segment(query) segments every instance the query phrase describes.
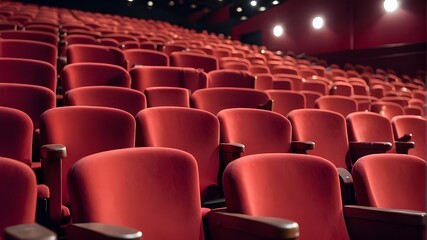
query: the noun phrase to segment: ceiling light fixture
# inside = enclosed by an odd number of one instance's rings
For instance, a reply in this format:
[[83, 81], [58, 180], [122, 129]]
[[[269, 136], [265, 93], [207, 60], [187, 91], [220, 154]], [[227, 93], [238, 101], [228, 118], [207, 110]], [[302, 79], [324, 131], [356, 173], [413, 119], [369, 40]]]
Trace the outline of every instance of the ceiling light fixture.
[[240, 7], [237, 7], [236, 10], [236, 12], [242, 12], [244, 10]]
[[153, 1], [148, 1], [147, 4], [150, 8], [151, 7], [154, 5]]
[[278, 5], [279, 3], [279, 1], [277, 0], [275, 0], [271, 3], [274, 5]]
[[397, 9], [399, 4], [397, 0], [385, 0], [383, 6], [384, 4], [384, 9], [388, 12], [393, 12]]
[[313, 28], [317, 29], [321, 29], [324, 25], [324, 20], [323, 18], [318, 16], [319, 17], [315, 17], [312, 21], [312, 24]]
[[279, 25], [276, 25], [273, 29], [273, 33], [275, 37], [279, 37], [283, 35], [284, 31], [283, 27]]
[[253, 0], [250, 2], [251, 7], [252, 5], [254, 8], [257, 4], [257, 1]]
[[263, 6], [259, 8], [259, 12], [260, 11], [262, 12], [266, 10], [266, 7]]
[[248, 19], [247, 18], [246, 16], [241, 16], [240, 20], [244, 21]]

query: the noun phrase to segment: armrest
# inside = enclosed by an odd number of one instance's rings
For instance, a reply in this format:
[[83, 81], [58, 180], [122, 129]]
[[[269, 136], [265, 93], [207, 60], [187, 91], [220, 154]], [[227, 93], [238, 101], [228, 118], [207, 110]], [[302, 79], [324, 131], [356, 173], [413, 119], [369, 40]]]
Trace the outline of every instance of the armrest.
[[42, 164], [44, 183], [48, 186], [50, 191], [49, 209], [50, 222], [60, 224], [62, 217], [61, 205], [62, 207], [62, 176], [61, 178], [62, 170], [62, 158], [66, 158], [66, 150], [65, 146], [58, 144], [50, 144], [41, 146], [41, 152]]
[[276, 218], [264, 217], [257, 217], [241, 214], [220, 212], [218, 211], [211, 211], [208, 215], [209, 230], [210, 236], [212, 240], [221, 239], [296, 239], [299, 235], [299, 227], [297, 223], [289, 220]]
[[409, 142], [395, 141], [396, 151], [397, 153], [404, 154], [408, 154], [409, 149], [416, 147], [414, 142]]
[[121, 239], [132, 240], [138, 240], [142, 239], [142, 233], [141, 231], [130, 228], [112, 225], [103, 224], [99, 223], [80, 223], [78, 224], [72, 224], [67, 227], [66, 231], [67, 239], [70, 240], [117, 240]]
[[309, 150], [313, 150], [315, 146], [315, 142], [309, 141], [292, 141], [291, 146], [292, 152], [296, 153], [307, 154], [308, 149]]
[[425, 212], [406, 210], [390, 209], [386, 209], [362, 206], [349, 205], [344, 207], [344, 213], [346, 220], [347, 228], [351, 239], [411, 239], [423, 239], [427, 220]]
[[220, 143], [220, 151], [222, 162], [224, 163], [224, 167], [229, 163], [234, 160], [240, 157], [243, 152], [245, 151], [245, 147], [243, 144], [237, 143]]
[[56, 234], [50, 230], [38, 224], [19, 224], [21, 225], [16, 225], [8, 227], [4, 229], [4, 240], [56, 240], [57, 238]]
[[396, 141], [405, 142], [409, 142], [411, 139], [412, 138], [412, 134], [410, 132], [409, 134], [405, 134], [401, 137], [397, 139], [396, 140]]
[[350, 172], [346, 169], [342, 168], [337, 168], [337, 170], [340, 180], [340, 184], [342, 199], [343, 204], [353, 204], [354, 202], [354, 188], [352, 176]]
[[351, 153], [353, 163], [354, 163], [361, 157], [371, 154], [384, 153], [391, 149], [392, 147], [392, 143], [388, 142], [350, 142], [349, 145]]
[[258, 106], [257, 108], [260, 109], [268, 110], [272, 111], [273, 105], [273, 100], [269, 99], [266, 103], [263, 104]]

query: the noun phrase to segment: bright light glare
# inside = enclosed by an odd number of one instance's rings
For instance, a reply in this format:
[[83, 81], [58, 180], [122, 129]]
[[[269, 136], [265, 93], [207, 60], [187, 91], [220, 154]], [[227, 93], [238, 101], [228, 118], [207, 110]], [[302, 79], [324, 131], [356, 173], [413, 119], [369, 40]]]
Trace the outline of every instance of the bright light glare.
[[278, 25], [276, 25], [273, 29], [273, 33], [275, 37], [279, 37], [283, 35], [284, 30], [282, 26]]
[[240, 20], [241, 19], [243, 21], [247, 20], [247, 17], [245, 16], [241, 16]]
[[236, 10], [236, 12], [242, 12], [244, 10], [240, 7], [237, 7]]
[[279, 3], [279, 1], [275, 0], [271, 3], [274, 5], [280, 4]]
[[316, 29], [321, 29], [323, 27], [324, 23], [324, 21], [322, 17], [315, 17], [312, 22], [313, 27]]
[[254, 7], [257, 5], [257, 1], [254, 0], [250, 2], [250, 5]]
[[388, 12], [393, 12], [397, 9], [399, 4], [397, 0], [385, 0], [384, 3], [384, 9]]
[[262, 12], [266, 10], [266, 7], [263, 6], [259, 8], [259, 12], [260, 11]]
[[147, 5], [151, 7], [151, 5], [152, 7], [154, 3], [153, 2], [153, 1], [149, 1], [148, 0]]

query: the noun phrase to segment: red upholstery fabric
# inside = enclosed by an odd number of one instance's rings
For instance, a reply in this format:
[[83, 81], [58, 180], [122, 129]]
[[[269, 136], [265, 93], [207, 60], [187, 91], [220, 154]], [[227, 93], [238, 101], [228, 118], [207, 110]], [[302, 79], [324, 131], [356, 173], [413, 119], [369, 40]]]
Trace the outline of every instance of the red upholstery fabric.
[[334, 82], [334, 83], [330, 92], [331, 92], [331, 95], [346, 96], [350, 97], [351, 96], [355, 93], [351, 84], [347, 82], [337, 81], [339, 82]]
[[[287, 74], [276, 74], [272, 76], [274, 80], [273, 87], [275, 89], [281, 89], [298, 91], [302, 90], [302, 88], [303, 80], [302, 82], [303, 77], [299, 75]], [[286, 84], [282, 81], [289, 82], [290, 86], [290, 87], [286, 88]]]
[[64, 67], [61, 77], [62, 83], [63, 92], [65, 93], [69, 90], [79, 87], [88, 86], [104, 85], [105, 86], [116, 86], [125, 87], [129, 88], [131, 84], [131, 79], [129, 73], [124, 69], [120, 67], [110, 64], [102, 63], [89, 63], [86, 62], [82, 63], [78, 63], [70, 64]]
[[392, 119], [392, 123], [393, 131], [395, 139], [399, 139], [406, 134], [412, 134], [411, 141], [415, 142], [415, 147], [409, 150], [408, 154], [417, 156], [427, 161], [427, 119], [420, 116], [397, 116]]
[[2, 157], [0, 157], [0, 211], [1, 215], [0, 222], [0, 236], [3, 236], [3, 231], [5, 227], [18, 224], [33, 223], [35, 219], [37, 191], [36, 184], [36, 177], [30, 167], [16, 160]]
[[0, 82], [5, 83], [15, 83], [35, 85], [46, 87], [56, 93], [57, 78], [56, 74], [56, 70], [51, 64], [38, 60], [29, 59], [11, 58], [2, 57], [0, 60]]
[[87, 87], [82, 87], [76, 88], [66, 92], [65, 101], [67, 105], [76, 106], [96, 106], [111, 107], [123, 110], [129, 113], [134, 116], [141, 110], [147, 107], [146, 99], [144, 94], [136, 90], [121, 87], [109, 86], [89, 86]]
[[358, 112], [347, 115], [348, 131], [348, 137], [350, 142], [354, 141], [357, 142], [389, 142], [392, 144], [392, 148], [387, 152], [392, 153], [396, 152], [392, 127], [388, 119], [376, 113], [368, 112]]
[[225, 109], [218, 113], [218, 118], [220, 122], [221, 138], [221, 142], [230, 143], [240, 143], [245, 145], [245, 151], [242, 155], [248, 155], [260, 153], [289, 152], [291, 143], [291, 124], [286, 118], [279, 114], [270, 111], [264, 110], [244, 108]]
[[390, 102], [379, 101], [371, 103], [371, 111], [379, 114], [385, 117], [386, 117], [390, 122], [393, 117], [404, 114], [404, 110], [402, 106], [396, 103]]
[[56, 106], [56, 98], [55, 93], [48, 89], [44, 87], [39, 86], [22, 84], [4, 83], [0, 83], [0, 106], [15, 108], [20, 110], [26, 113], [31, 119], [33, 123], [35, 129], [39, 129], [39, 119], [42, 113], [47, 110]]
[[0, 107], [0, 156], [11, 158], [15, 159], [28, 165], [31, 165], [32, 149], [33, 124], [30, 117], [22, 111], [15, 109], [4, 107]]
[[252, 108], [256, 108], [268, 102], [270, 98], [269, 98], [268, 94], [259, 90], [242, 88], [227, 88], [219, 87], [217, 88], [211, 88], [201, 89], [193, 93], [191, 97], [192, 103], [195, 108], [202, 109], [211, 113], [216, 114], [223, 109], [241, 107]]
[[356, 162], [352, 171], [353, 178], [357, 203], [361, 205], [371, 206], [381, 208], [408, 209], [426, 212], [426, 186], [427, 162], [417, 157], [413, 156], [398, 154], [373, 154], [361, 158]]
[[67, 47], [66, 53], [67, 57], [67, 63], [87, 62], [91, 62], [106, 63], [120, 66], [126, 69], [128, 68], [124, 53], [118, 48], [114, 47], [83, 44], [74, 44]]
[[135, 140], [135, 121], [133, 116], [128, 113], [118, 109], [99, 107], [77, 106], [65, 107], [51, 109], [47, 111], [41, 116], [40, 123], [41, 144], [63, 144], [67, 149], [67, 156], [62, 162], [63, 204], [69, 204], [69, 198], [66, 178], [68, 171], [74, 163], [83, 157], [94, 153], [113, 149], [133, 147]]
[[92, 36], [81, 34], [70, 34], [72, 35], [67, 35], [64, 40], [67, 42], [67, 45], [78, 44], [89, 44], [98, 45], [99, 43], [94, 36]]
[[145, 89], [145, 96], [147, 97], [148, 107], [169, 106], [190, 107], [190, 92], [187, 88], [173, 87], [151, 87]]
[[253, 74], [256, 76], [255, 85], [255, 89], [261, 90], [265, 90], [272, 89], [273, 87], [273, 77], [271, 74], [267, 73], [260, 73], [256, 74]]
[[319, 93], [314, 91], [307, 90], [303, 90], [298, 92], [302, 93], [305, 97], [306, 101], [306, 108], [315, 108], [315, 101], [323, 95]]
[[216, 70], [212, 71], [207, 74], [208, 83], [208, 87], [234, 87], [251, 88], [255, 88], [255, 78], [250, 72], [244, 71], [234, 70], [222, 69], [220, 70]]
[[0, 38], [5, 39], [17, 39], [28, 40], [37, 41], [50, 44], [57, 48], [58, 45], [58, 37], [57, 35], [45, 32], [30, 30], [21, 31], [11, 30], [0, 31]]
[[171, 66], [186, 67], [190, 67], [198, 69], [202, 69], [203, 71], [207, 73], [211, 71], [219, 69], [219, 64], [216, 58], [212, 56], [203, 55], [195, 53], [185, 52], [174, 52], [170, 54], [170, 62]]
[[297, 68], [292, 66], [282, 65], [276, 65], [278, 66], [270, 67], [270, 72], [273, 74], [289, 74], [298, 75], [299, 73]]
[[322, 158], [314, 156], [296, 154], [276, 153], [245, 156], [232, 162], [226, 167], [223, 177], [224, 192], [226, 199], [227, 208], [229, 212], [242, 213], [251, 215], [284, 218], [298, 222], [300, 231], [300, 239], [349, 239], [346, 228], [341, 201], [338, 175], [334, 165]]
[[209, 200], [218, 196], [220, 192], [217, 181], [219, 166], [219, 121], [215, 116], [202, 110], [177, 107], [159, 107], [155, 108], [148, 108], [140, 112], [136, 117], [137, 127], [137, 146], [162, 147], [170, 147], [180, 149], [191, 153], [197, 161], [198, 165], [200, 181], [200, 190], [203, 201]]
[[49, 63], [56, 67], [57, 63], [57, 48], [50, 44], [36, 41], [26, 40], [6, 39], [2, 39], [0, 42], [0, 57], [24, 58], [29, 59], [34, 59], [44, 61]]
[[337, 167], [348, 169], [350, 168], [349, 143], [347, 137], [347, 130], [345, 118], [339, 114], [328, 110], [312, 109], [300, 109], [289, 112], [288, 117], [293, 127], [292, 132], [293, 140], [298, 141], [313, 141], [315, 144], [315, 149], [308, 151], [308, 154], [322, 157], [332, 162]]
[[295, 91], [283, 90], [266, 90], [265, 92], [268, 94], [273, 101], [273, 111], [281, 114], [286, 117], [290, 111], [297, 109], [301, 109], [305, 108], [305, 96], [301, 93]]
[[146, 49], [128, 49], [124, 51], [124, 52], [130, 68], [134, 67], [135, 65], [150, 66], [169, 66], [169, 56], [164, 53], [158, 51]]
[[303, 82], [302, 86], [302, 90], [308, 90], [317, 92], [321, 94], [322, 95], [327, 95], [329, 90], [329, 86], [324, 82], [323, 81], [311, 80], [307, 80]]
[[149, 67], [141, 67], [135, 68], [130, 71], [130, 74], [132, 78], [132, 88], [140, 91], [144, 92], [146, 88], [153, 87], [158, 87], [162, 86], [186, 88], [193, 92], [199, 89], [206, 87], [207, 81], [206, 73], [195, 69], [190, 68], [176, 67], [159, 67], [151, 66]]
[[191, 155], [183, 151], [165, 148], [132, 148], [103, 152], [86, 157], [76, 163], [70, 171], [69, 182], [72, 201], [73, 217], [73, 222], [98, 222], [131, 227], [143, 231], [144, 238], [155, 239], [203, 239], [202, 210], [200, 206], [200, 198], [198, 188], [198, 182], [197, 163]]
[[342, 96], [336, 96], [326, 95], [328, 96], [323, 96], [319, 98], [315, 101], [315, 106], [316, 108], [328, 110], [333, 111], [339, 113], [343, 116], [345, 117], [350, 113], [358, 111], [358, 102], [350, 97]]

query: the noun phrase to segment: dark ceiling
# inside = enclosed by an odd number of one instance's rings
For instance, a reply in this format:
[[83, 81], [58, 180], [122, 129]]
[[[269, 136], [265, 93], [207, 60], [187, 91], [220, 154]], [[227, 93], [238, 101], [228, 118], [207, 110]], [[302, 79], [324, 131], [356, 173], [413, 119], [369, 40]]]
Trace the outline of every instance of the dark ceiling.
[[[256, 0], [258, 5], [254, 6], [250, 5], [251, 0], [107, 0], [45, 0], [20, 0], [23, 2], [34, 3], [38, 4], [58, 7], [62, 7], [87, 11], [116, 14], [133, 17], [154, 19], [168, 21], [172, 23], [199, 30], [204, 29], [229, 34], [233, 25], [238, 22], [242, 21], [277, 5], [284, 2], [286, 0]], [[224, 12], [228, 13], [221, 23], [212, 24], [209, 19], [219, 12]], [[240, 13], [236, 10], [241, 7]]]

